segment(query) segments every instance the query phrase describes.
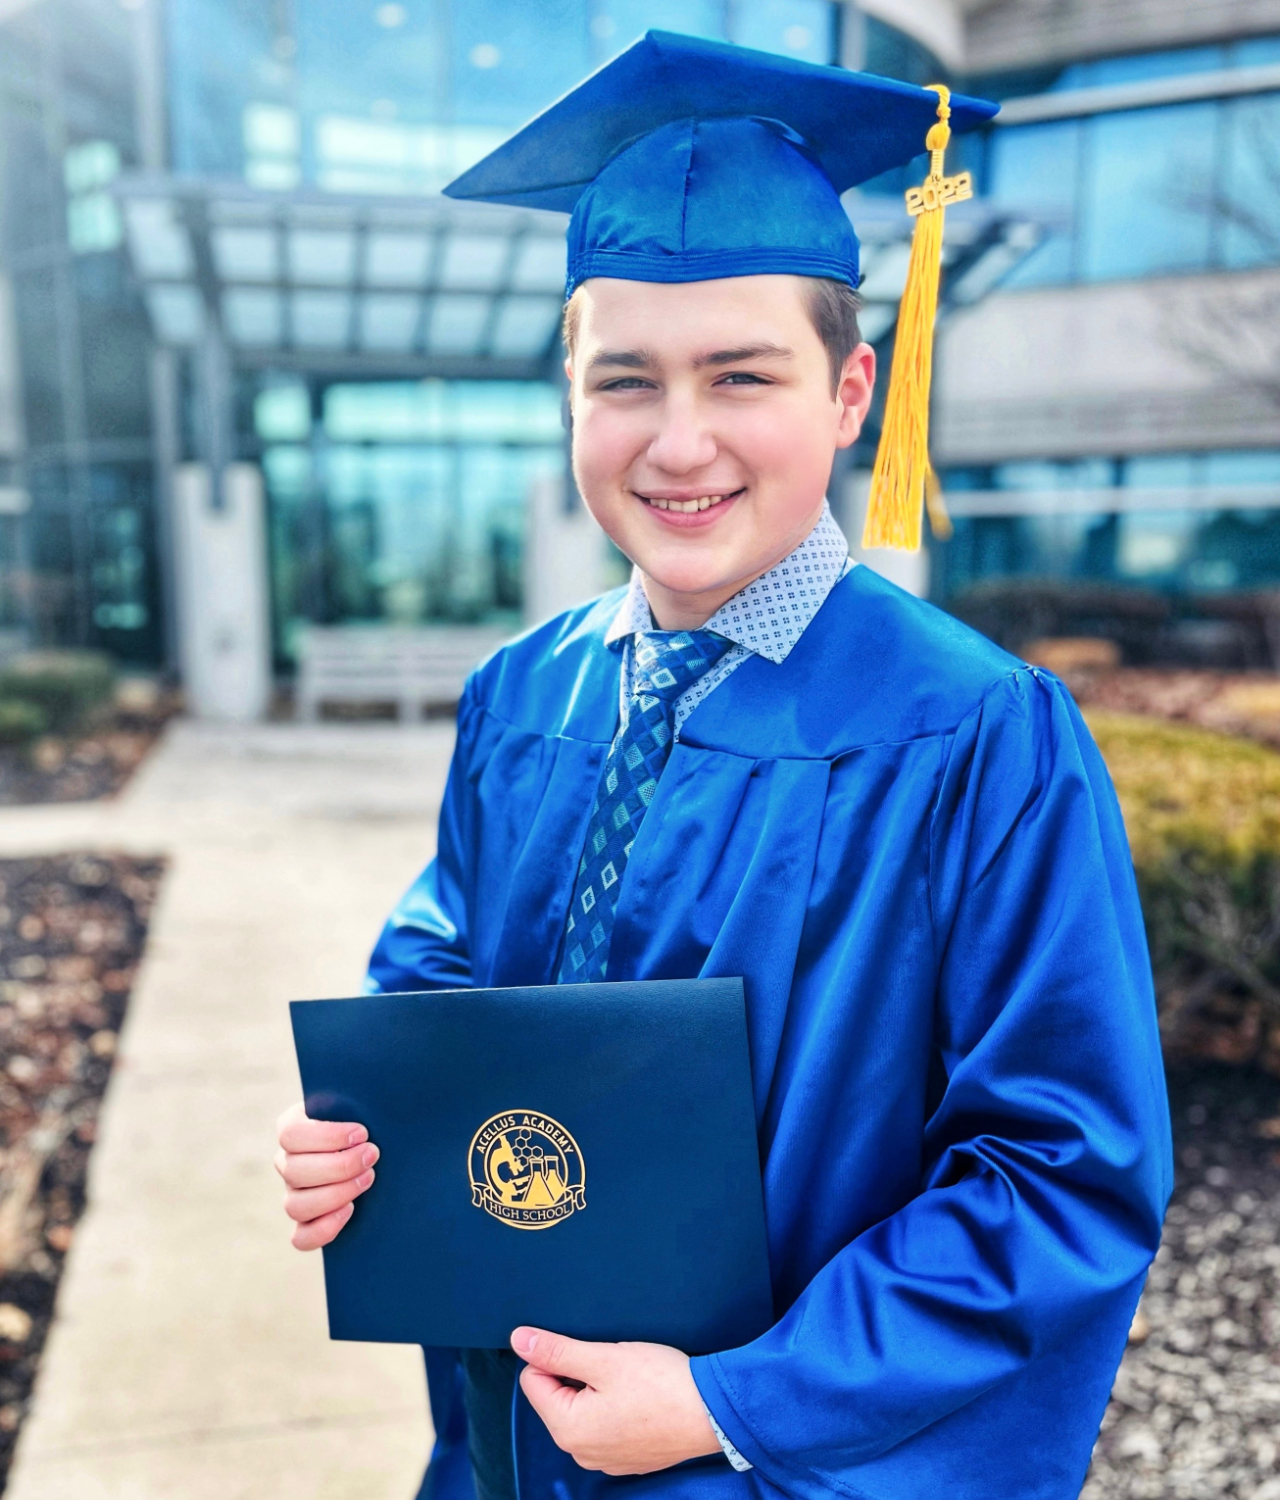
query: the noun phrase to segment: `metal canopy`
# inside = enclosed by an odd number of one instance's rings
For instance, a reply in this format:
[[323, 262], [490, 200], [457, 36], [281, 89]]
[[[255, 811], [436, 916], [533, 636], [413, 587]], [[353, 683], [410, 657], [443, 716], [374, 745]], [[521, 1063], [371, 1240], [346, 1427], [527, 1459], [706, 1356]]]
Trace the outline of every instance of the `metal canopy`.
[[565, 272], [564, 217], [501, 207], [314, 193], [275, 193], [191, 179], [132, 176], [117, 182], [129, 251], [157, 340], [171, 346], [199, 346], [210, 334], [223, 337], [236, 364], [312, 369], [332, 375], [543, 377], [557, 341]]
[[[195, 347], [212, 338], [225, 343], [235, 364], [300, 369], [335, 377], [426, 377], [545, 378], [556, 358], [565, 269], [564, 215], [437, 199], [268, 191], [189, 178], [133, 176], [117, 181], [130, 255], [159, 343]], [[1041, 230], [976, 201], [952, 208], [947, 220], [945, 296], [955, 303], [976, 302], [1037, 244]], [[863, 330], [875, 343], [892, 331], [906, 274], [911, 226], [899, 199], [853, 194], [845, 198], [863, 243]]]

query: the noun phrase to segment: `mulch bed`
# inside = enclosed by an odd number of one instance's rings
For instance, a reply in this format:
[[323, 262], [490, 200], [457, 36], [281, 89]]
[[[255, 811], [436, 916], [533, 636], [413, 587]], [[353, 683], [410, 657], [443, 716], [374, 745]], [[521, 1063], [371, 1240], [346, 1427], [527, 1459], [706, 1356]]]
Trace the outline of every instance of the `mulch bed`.
[[92, 855], [0, 861], [0, 1483], [3, 1487], [52, 1316], [57, 1284], [85, 1202], [85, 1175], [99, 1110], [163, 870], [163, 861]]
[[1081, 705], [1180, 722], [1251, 739], [1280, 749], [1280, 676], [1268, 673], [1231, 673], [1201, 669], [1112, 667], [1103, 669], [1069, 668], [1058, 673]]
[[1169, 1079], [1178, 1181], [1162, 1239], [1108, 1409], [1081, 1500], [1280, 1500], [1280, 1081], [1259, 1071], [1203, 1065], [1170, 1070]]
[[[1258, 1070], [1213, 1063], [1171, 1064], [1169, 1080], [1175, 1139], [1177, 1184], [1163, 1239], [1105, 1418], [1082, 1500], [1280, 1500], [1280, 1080]], [[86, 1165], [118, 1035], [163, 869], [162, 861], [71, 854], [58, 858], [0, 861], [0, 1491], [28, 1404], [64, 1260], [84, 1205]], [[1273, 709], [1269, 679], [1199, 671], [1115, 668], [1062, 675], [1081, 703], [1197, 724], [1280, 746], [1280, 688]], [[80, 801], [116, 793], [155, 742], [171, 710], [162, 706], [153, 713], [118, 715], [109, 726], [72, 742], [41, 742], [33, 754], [0, 749], [0, 803]]]
[[117, 710], [96, 727], [71, 737], [46, 736], [28, 747], [0, 746], [0, 806], [74, 802], [108, 797], [119, 791], [155, 744], [165, 724], [177, 709], [176, 699], [160, 697], [152, 707]]

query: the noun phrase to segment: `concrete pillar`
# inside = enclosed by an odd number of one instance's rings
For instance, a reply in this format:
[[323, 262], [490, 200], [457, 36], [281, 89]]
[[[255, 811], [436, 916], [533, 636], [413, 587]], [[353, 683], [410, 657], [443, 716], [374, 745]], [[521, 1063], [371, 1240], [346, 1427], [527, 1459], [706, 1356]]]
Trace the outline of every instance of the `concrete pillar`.
[[271, 652], [263, 485], [260, 471], [252, 464], [234, 463], [223, 469], [217, 505], [211, 490], [209, 466], [185, 463], [177, 468], [172, 489], [179, 649], [187, 710], [201, 718], [248, 722], [265, 716], [271, 696]]
[[926, 546], [914, 553], [888, 548], [864, 549], [859, 545], [863, 530], [870, 487], [870, 470], [853, 470], [843, 480], [846, 488], [842, 506], [834, 506], [848, 538], [852, 557], [911, 594], [924, 598], [928, 596], [930, 577], [928, 552]]
[[579, 500], [572, 508], [565, 508], [565, 485], [569, 482], [553, 475], [534, 481], [528, 497], [523, 568], [524, 614], [527, 624], [539, 623], [608, 589], [611, 585], [607, 539]]

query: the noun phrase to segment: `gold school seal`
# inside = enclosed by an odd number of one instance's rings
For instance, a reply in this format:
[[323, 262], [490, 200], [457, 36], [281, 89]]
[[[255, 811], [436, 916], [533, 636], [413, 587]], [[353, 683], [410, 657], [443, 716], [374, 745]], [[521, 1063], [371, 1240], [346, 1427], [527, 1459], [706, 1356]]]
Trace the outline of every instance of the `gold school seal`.
[[580, 1149], [571, 1134], [554, 1119], [534, 1111], [517, 1110], [493, 1115], [476, 1131], [467, 1154], [473, 1206], [481, 1208], [504, 1223], [520, 1229], [537, 1230], [559, 1223], [585, 1206], [585, 1168]]

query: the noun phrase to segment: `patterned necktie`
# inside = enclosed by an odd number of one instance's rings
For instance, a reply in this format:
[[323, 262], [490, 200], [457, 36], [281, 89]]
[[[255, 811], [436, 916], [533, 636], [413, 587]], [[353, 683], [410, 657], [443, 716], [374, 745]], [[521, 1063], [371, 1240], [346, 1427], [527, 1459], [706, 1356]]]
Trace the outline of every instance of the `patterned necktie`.
[[557, 983], [593, 982], [605, 977], [620, 885], [634, 841], [673, 747], [675, 705], [688, 687], [717, 663], [734, 643], [707, 630], [674, 632], [645, 631], [635, 637], [633, 687], [627, 723], [614, 740], [603, 767], [567, 921]]

